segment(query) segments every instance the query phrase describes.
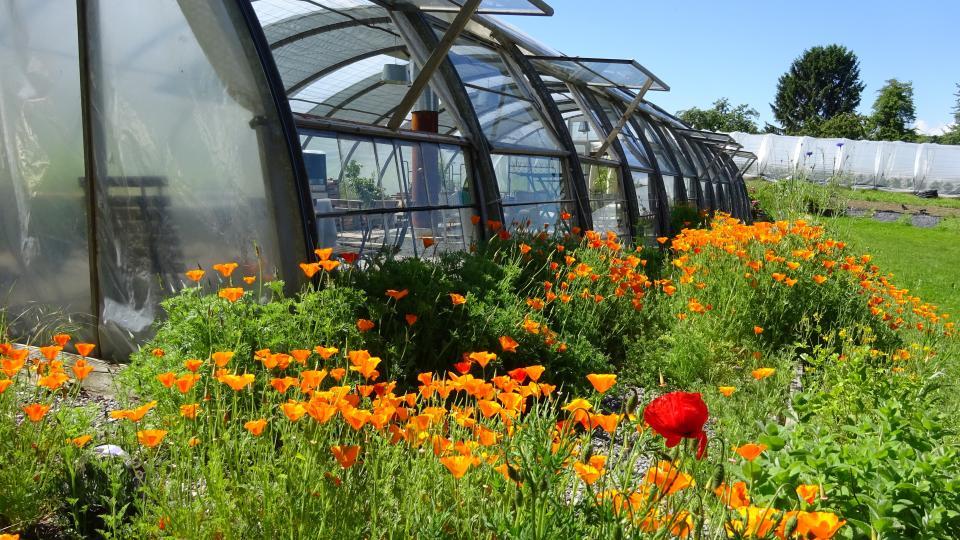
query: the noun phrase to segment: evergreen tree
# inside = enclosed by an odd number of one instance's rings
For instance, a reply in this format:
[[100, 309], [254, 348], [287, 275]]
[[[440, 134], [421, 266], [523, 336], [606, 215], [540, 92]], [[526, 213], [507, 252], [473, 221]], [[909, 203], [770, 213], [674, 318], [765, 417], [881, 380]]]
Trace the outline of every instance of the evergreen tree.
[[833, 44], [825, 47], [817, 46], [805, 51], [779, 79], [775, 101], [771, 106], [775, 117], [782, 126], [785, 133], [791, 135], [817, 135], [820, 124], [840, 114], [854, 113], [861, 100], [861, 94], [865, 86], [860, 80], [859, 63], [856, 55], [845, 47]]
[[873, 113], [871, 117], [871, 139], [880, 140], [915, 141], [918, 133], [910, 126], [916, 121], [916, 113], [913, 95], [913, 87], [912, 82], [902, 82], [896, 79], [890, 79], [878, 93], [878, 97], [873, 106]]

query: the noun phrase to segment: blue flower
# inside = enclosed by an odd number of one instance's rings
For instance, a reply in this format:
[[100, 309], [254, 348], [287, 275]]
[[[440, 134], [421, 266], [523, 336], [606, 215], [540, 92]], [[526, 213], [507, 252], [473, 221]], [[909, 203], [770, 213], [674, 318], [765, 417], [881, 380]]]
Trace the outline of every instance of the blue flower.
[[807, 153], [806, 151], [806, 156], [809, 157], [813, 155], [813, 152], [812, 151], [808, 151]]
[[836, 145], [838, 148], [842, 148], [844, 145], [844, 143], [843, 142], [840, 142], [836, 143]]

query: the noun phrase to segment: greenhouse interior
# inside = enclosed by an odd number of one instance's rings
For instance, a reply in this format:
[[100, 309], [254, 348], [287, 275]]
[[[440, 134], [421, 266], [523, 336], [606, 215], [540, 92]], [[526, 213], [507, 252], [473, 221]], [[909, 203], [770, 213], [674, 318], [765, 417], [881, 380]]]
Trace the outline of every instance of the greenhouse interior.
[[611, 231], [639, 245], [669, 232], [671, 209], [684, 205], [705, 212], [722, 211], [749, 222], [750, 209], [742, 174], [755, 158], [728, 135], [694, 130], [652, 103], [670, 87], [636, 60], [569, 56], [537, 42], [509, 24], [522, 16], [550, 16], [553, 8], [538, 0], [153, 0], [34, 0], [0, 5], [0, 282], [11, 325], [27, 334], [57, 315], [75, 323], [77, 335], [97, 344], [102, 358], [121, 360], [149, 335], [163, 299], [184, 286], [183, 271], [235, 259], [243, 271], [273, 276], [296, 288], [305, 280], [298, 266], [318, 246], [365, 256], [386, 250], [400, 257], [419, 257], [466, 248], [491, 234], [490, 221], [514, 227], [551, 229], [569, 212], [571, 224], [584, 230]]

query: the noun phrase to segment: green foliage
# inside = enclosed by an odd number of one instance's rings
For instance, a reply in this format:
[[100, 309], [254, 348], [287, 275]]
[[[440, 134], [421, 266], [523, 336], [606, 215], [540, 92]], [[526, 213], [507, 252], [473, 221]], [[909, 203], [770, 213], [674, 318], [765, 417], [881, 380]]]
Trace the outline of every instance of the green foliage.
[[375, 177], [368, 177], [362, 176], [362, 165], [356, 161], [352, 160], [344, 166], [343, 175], [344, 182], [350, 191], [343, 195], [348, 198], [355, 197], [360, 200], [365, 208], [372, 206], [374, 202], [385, 199], [385, 190], [376, 182]]
[[870, 119], [871, 127], [871, 139], [876, 140], [914, 141], [916, 137], [915, 129], [907, 127], [916, 120], [916, 112], [913, 95], [913, 87], [912, 82], [902, 82], [896, 79], [891, 79], [878, 91], [878, 96], [873, 106], [873, 112]]
[[684, 229], [702, 228], [707, 226], [710, 217], [705, 212], [701, 212], [695, 205], [689, 204], [678, 204], [671, 207], [670, 212], [670, 230], [677, 233]]
[[825, 185], [814, 184], [801, 173], [791, 177], [774, 182], [765, 182], [754, 184], [749, 188], [750, 195], [758, 204], [764, 213], [776, 219], [796, 219], [803, 216], [827, 216], [840, 215], [845, 211], [847, 191], [836, 182], [830, 182]]
[[[768, 476], [753, 485], [757, 494], [774, 495], [782, 485], [819, 484], [823, 486], [827, 504], [848, 520], [847, 538], [956, 538], [960, 532], [960, 452], [954, 420], [937, 406], [935, 379], [891, 373], [891, 361], [869, 352], [869, 347], [854, 347], [844, 356], [819, 354], [813, 359], [816, 377], [808, 381], [809, 388], [795, 398], [796, 423], [787, 427], [768, 425], [766, 435], [759, 438], [773, 449], [760, 466]], [[778, 505], [797, 499], [792, 492], [779, 494]], [[906, 370], [913, 371], [919, 366], [906, 362]]]
[[854, 112], [844, 112], [836, 115], [819, 124], [816, 136], [826, 138], [844, 138], [856, 140], [862, 140], [867, 138], [868, 130], [870, 126], [870, 119]]
[[936, 142], [943, 144], [960, 145], [960, 83], [957, 84], [956, 102], [953, 108], [953, 122], [949, 130], [939, 138]]
[[757, 119], [760, 113], [746, 104], [732, 106], [728, 98], [721, 98], [714, 102], [711, 108], [701, 109], [695, 107], [677, 112], [677, 117], [684, 122], [696, 129], [719, 132], [735, 132], [758, 133]]
[[865, 86], [860, 80], [859, 61], [853, 52], [842, 46], [835, 45], [819, 46], [806, 50], [779, 79], [775, 101], [772, 106], [775, 117], [788, 135], [817, 134], [822, 123], [842, 113], [854, 113], [861, 100], [861, 94]]

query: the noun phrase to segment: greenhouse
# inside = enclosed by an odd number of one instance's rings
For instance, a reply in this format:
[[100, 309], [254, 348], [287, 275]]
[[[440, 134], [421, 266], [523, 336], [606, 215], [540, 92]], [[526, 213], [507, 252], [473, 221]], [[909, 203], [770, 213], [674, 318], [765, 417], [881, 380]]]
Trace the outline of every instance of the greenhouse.
[[53, 317], [69, 317], [105, 358], [121, 359], [148, 336], [162, 299], [182, 287], [184, 270], [235, 259], [246, 273], [264, 272], [296, 286], [304, 279], [298, 265], [318, 246], [363, 255], [387, 250], [405, 258], [466, 249], [491, 233], [486, 224], [551, 229], [569, 212], [572, 224], [584, 230], [612, 231], [639, 244], [670, 232], [672, 210], [684, 206], [751, 219], [742, 173], [752, 158], [730, 136], [694, 130], [652, 103], [670, 87], [636, 60], [569, 56], [537, 42], [502, 20], [510, 15], [549, 16], [553, 10], [541, 0], [291, 0], [211, 1], [33, 0], [0, 6], [0, 278], [0, 290], [14, 326], [29, 332]]

